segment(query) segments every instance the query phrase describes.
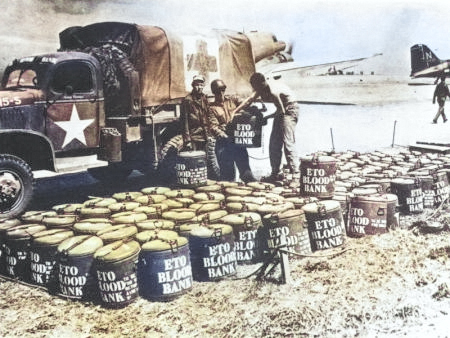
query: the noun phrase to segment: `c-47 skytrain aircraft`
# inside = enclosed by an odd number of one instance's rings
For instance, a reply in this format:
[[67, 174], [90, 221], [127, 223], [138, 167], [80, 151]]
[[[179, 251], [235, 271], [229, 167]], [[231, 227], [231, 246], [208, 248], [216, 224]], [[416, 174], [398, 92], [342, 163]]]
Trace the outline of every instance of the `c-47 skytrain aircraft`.
[[411, 72], [410, 76], [414, 78], [439, 78], [443, 76], [448, 76], [450, 69], [450, 60], [440, 60], [429, 48], [429, 47], [423, 44], [416, 44], [410, 48], [411, 58]]

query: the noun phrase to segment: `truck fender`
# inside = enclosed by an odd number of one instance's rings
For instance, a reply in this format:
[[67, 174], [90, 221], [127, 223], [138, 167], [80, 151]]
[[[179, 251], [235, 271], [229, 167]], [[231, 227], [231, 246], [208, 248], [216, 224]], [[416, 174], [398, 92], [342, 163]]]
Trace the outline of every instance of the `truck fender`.
[[8, 154], [16, 156], [28, 163], [33, 171], [38, 170], [45, 170], [56, 171], [55, 164], [55, 154], [53, 146], [50, 139], [45, 135], [37, 131], [16, 129], [6, 129], [0, 131], [0, 145], [2, 143], [1, 154]]

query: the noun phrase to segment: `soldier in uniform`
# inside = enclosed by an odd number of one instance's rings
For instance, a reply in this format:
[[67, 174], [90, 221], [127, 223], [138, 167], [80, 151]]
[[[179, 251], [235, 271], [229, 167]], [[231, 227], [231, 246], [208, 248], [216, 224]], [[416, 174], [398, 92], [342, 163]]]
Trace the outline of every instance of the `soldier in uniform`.
[[199, 150], [206, 151], [207, 133], [206, 126], [207, 128], [207, 114], [209, 107], [209, 103], [206, 96], [203, 92], [205, 81], [204, 77], [200, 75], [197, 75], [193, 77], [191, 93], [186, 96], [182, 102], [181, 107], [181, 113], [180, 118], [182, 134], [184, 146], [187, 150]]
[[447, 120], [444, 110], [445, 103], [447, 95], [449, 98], [450, 96], [450, 92], [448, 87], [445, 82], [445, 76], [441, 76], [441, 82], [436, 86], [433, 97], [433, 104], [435, 104], [437, 98], [438, 103], [439, 107], [437, 113], [433, 119], [433, 123], [436, 124], [439, 117], [440, 116], [442, 115], [444, 124]]
[[234, 111], [242, 101], [236, 96], [231, 96], [225, 95], [226, 86], [223, 80], [217, 79], [211, 82], [211, 90], [215, 97], [215, 101], [211, 103], [208, 118], [208, 131], [216, 140], [216, 154], [220, 169], [220, 180], [234, 181], [235, 177], [234, 163], [239, 171], [240, 178], [244, 183], [255, 181], [249, 163], [249, 156], [246, 148], [240, 145], [234, 144], [226, 132], [227, 125], [233, 120], [234, 115]]
[[280, 180], [280, 169], [283, 149], [289, 170], [293, 174], [298, 175], [299, 169], [298, 157], [295, 145], [295, 131], [298, 120], [299, 110], [299, 106], [297, 102], [293, 101], [292, 95], [287, 87], [276, 84], [269, 85], [262, 73], [254, 73], [250, 79], [250, 83], [256, 93], [256, 97], [260, 97], [264, 102], [273, 103], [276, 108], [275, 113], [265, 117], [265, 119], [274, 118], [272, 129], [270, 137], [269, 150], [270, 163], [272, 170], [270, 175], [263, 179], [269, 182]]

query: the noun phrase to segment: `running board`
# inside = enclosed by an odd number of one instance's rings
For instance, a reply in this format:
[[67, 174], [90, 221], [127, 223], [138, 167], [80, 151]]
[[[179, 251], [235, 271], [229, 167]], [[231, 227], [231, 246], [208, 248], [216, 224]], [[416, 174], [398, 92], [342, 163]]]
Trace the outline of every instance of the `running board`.
[[97, 155], [90, 155], [88, 156], [67, 157], [61, 158], [56, 158], [55, 161], [56, 172], [49, 171], [45, 170], [41, 170], [33, 172], [35, 178], [47, 177], [60, 175], [64, 174], [73, 173], [84, 171], [91, 168], [100, 167], [108, 165], [108, 161], [101, 161], [97, 159]]

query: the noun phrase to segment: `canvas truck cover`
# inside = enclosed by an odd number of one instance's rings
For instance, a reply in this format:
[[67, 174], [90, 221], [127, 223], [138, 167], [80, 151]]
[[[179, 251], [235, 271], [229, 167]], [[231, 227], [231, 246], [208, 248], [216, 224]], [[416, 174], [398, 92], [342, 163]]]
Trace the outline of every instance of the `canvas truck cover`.
[[252, 92], [248, 80], [255, 71], [255, 67], [251, 45], [247, 36], [241, 33], [227, 30], [213, 30], [204, 34], [179, 34], [165, 30], [160, 27], [113, 22], [105, 22], [82, 27], [71, 27], [60, 33], [60, 45], [63, 50], [78, 50], [92, 46], [97, 47], [108, 44], [116, 47], [127, 54], [140, 76], [141, 104], [145, 106], [152, 106], [161, 104], [169, 100], [184, 97], [191, 89], [192, 76], [199, 74], [203, 75], [206, 80], [205, 93], [210, 91], [209, 84], [213, 79], [221, 78], [227, 85], [227, 94], [235, 94], [248, 95]]

